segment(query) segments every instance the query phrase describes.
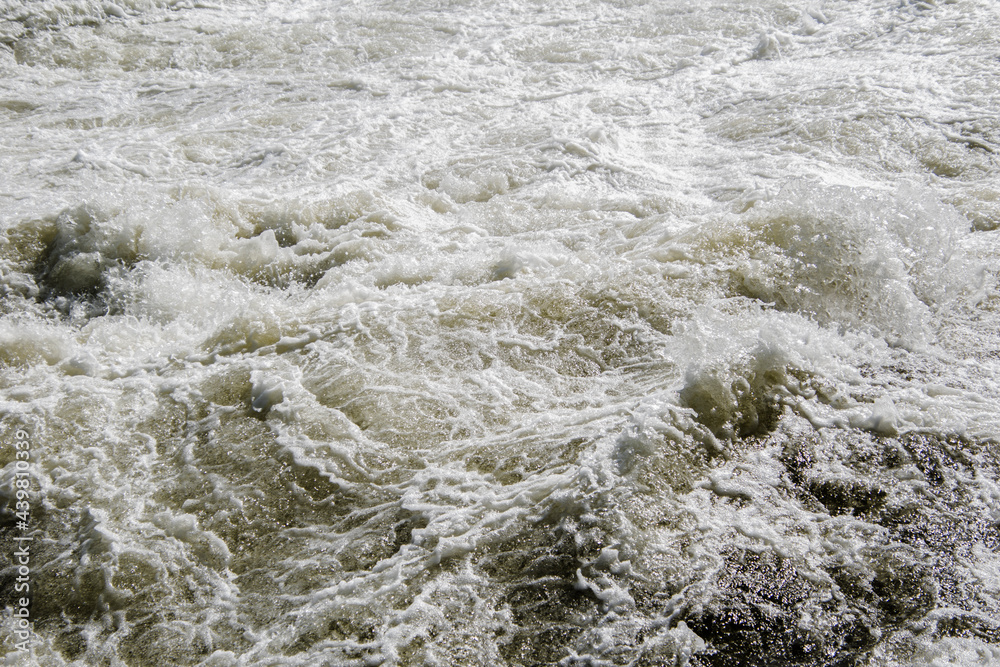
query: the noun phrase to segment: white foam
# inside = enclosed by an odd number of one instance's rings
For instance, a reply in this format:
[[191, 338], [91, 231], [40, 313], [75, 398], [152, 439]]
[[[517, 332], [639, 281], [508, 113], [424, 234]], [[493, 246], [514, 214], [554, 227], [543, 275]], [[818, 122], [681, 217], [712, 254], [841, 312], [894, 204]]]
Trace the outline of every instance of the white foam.
[[[1000, 426], [997, 348], [997, 99], [993, 4], [865, 2], [677, 4], [593, 3], [363, 6], [356, 3], [9, 2], [0, 8], [2, 183], [0, 187], [0, 415], [6, 432], [37, 417], [31, 472], [39, 487], [38, 540], [47, 539], [52, 618], [39, 619], [38, 659], [52, 663], [204, 660], [204, 664], [475, 664], [648, 661], [684, 664], [721, 641], [697, 619], [743, 586], [740, 567], [800, 591], [767, 612], [806, 637], [838, 637], [840, 622], [873, 602], [836, 582], [847, 572], [870, 583], [893, 568], [918, 589], [950, 576], [983, 596], [939, 598], [882, 634], [873, 615], [871, 664], [988, 664], [995, 652], [978, 639], [945, 636], [933, 629], [955, 609], [996, 620], [996, 559], [985, 543], [1000, 506], [990, 448]], [[947, 515], [962, 557], [904, 532], [935, 536], [940, 525], [905, 524], [914, 514], [927, 520]], [[937, 557], [950, 571], [923, 578], [920, 562]], [[15, 463], [7, 457], [0, 489], [11, 489]], [[898, 522], [881, 515], [880, 490]]]

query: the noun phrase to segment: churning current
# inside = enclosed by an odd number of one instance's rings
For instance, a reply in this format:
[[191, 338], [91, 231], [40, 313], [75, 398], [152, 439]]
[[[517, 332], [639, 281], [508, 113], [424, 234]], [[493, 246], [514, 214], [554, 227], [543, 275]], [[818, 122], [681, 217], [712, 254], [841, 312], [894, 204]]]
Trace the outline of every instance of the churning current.
[[372, 0], [0, 0], [0, 660], [6, 665], [142, 667], [809, 666], [997, 665], [1000, 660], [1000, 224], [1000, 6], [993, 0]]

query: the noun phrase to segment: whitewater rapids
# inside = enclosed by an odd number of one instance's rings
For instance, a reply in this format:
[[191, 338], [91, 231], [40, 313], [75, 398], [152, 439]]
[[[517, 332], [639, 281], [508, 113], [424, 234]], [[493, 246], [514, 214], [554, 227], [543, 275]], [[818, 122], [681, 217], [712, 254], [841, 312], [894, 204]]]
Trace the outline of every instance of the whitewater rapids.
[[531, 1], [0, 0], [0, 608], [0, 652], [6, 665], [192, 666], [818, 666], [988, 665], [1000, 663], [1000, 72], [996, 43], [1000, 5], [992, 0]]

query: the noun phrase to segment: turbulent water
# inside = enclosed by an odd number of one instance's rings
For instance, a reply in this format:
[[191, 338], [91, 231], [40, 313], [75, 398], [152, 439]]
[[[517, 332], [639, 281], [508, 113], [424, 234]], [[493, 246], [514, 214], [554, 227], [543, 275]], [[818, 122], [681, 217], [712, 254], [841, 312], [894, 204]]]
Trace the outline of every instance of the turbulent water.
[[384, 0], [376, 1], [0, 0], [0, 606], [0, 654], [8, 665], [514, 666], [983, 665], [1000, 663], [1000, 55], [1000, 6], [993, 0], [709, 0]]

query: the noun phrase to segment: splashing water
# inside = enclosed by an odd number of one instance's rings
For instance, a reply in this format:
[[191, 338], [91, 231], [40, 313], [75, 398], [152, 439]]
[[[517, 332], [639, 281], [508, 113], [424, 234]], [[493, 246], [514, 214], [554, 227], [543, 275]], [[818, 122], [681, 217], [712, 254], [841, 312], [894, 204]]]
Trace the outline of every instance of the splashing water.
[[989, 2], [555, 2], [62, 2], [9, 0], [0, 4], [0, 424], [0, 585], [4, 665], [702, 665], [988, 665], [1000, 660], [1000, 337], [1000, 235], [997, 5]]

